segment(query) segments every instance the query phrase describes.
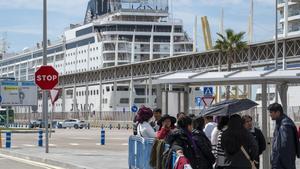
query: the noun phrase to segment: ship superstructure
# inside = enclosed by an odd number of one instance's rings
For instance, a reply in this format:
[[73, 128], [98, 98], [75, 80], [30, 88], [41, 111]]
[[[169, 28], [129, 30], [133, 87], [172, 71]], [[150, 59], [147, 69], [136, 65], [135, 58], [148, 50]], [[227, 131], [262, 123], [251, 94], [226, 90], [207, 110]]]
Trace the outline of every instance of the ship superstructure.
[[[71, 74], [95, 70], [107, 67], [173, 56], [192, 52], [193, 48], [193, 42], [189, 38], [183, 29], [183, 24], [181, 20], [170, 17], [168, 0], [90, 0], [86, 12], [83, 24], [72, 24], [69, 29], [65, 31], [61, 38], [58, 42], [52, 42], [48, 40], [48, 48], [47, 52], [48, 64], [54, 66], [61, 75]], [[101, 110], [106, 111], [117, 110], [118, 108], [112, 106], [112, 102], [116, 102], [120, 110], [129, 109], [129, 97], [128, 86], [124, 85], [118, 86], [117, 92], [117, 96], [112, 97], [113, 85], [107, 85], [103, 87], [102, 109], [99, 108], [100, 96], [99, 86], [90, 86], [87, 92], [85, 87], [66, 88], [63, 93], [65, 100], [59, 99], [54, 110], [60, 112], [80, 111], [87, 110], [85, 106], [87, 101], [86, 96], [89, 95], [88, 99], [89, 111], [97, 111]], [[36, 69], [42, 65], [42, 43], [37, 43], [35, 48], [27, 48], [18, 54], [0, 61], [0, 71], [2, 77], [14, 77], [18, 80], [33, 80]], [[143, 87], [138, 86], [136, 89], [134, 102], [138, 105], [146, 103], [146, 93]], [[41, 101], [37, 110], [41, 112]]]

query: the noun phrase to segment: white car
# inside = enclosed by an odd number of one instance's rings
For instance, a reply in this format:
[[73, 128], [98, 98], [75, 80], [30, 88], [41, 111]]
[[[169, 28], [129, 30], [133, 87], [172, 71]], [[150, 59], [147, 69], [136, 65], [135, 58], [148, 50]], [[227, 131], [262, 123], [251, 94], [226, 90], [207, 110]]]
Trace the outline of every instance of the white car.
[[67, 120], [62, 121], [64, 122], [59, 122], [58, 124], [58, 128], [70, 128], [74, 127], [76, 129], [80, 128], [81, 129], [88, 126], [87, 125], [84, 121], [81, 121], [77, 119], [69, 119]]

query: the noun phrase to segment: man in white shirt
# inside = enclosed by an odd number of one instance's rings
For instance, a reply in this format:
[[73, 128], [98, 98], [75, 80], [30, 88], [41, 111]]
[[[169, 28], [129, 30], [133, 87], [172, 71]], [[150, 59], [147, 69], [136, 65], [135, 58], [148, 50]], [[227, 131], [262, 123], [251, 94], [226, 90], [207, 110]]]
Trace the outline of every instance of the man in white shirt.
[[206, 124], [204, 129], [203, 130], [208, 138], [210, 141], [211, 139], [211, 135], [213, 130], [217, 125], [214, 121], [213, 123], [213, 118], [212, 116], [209, 116], [205, 117], [205, 122]]

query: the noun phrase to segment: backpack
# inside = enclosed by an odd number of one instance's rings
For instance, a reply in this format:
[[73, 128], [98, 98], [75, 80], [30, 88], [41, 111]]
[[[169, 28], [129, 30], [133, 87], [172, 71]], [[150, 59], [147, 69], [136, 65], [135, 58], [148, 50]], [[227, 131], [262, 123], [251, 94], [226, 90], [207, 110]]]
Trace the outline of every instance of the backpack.
[[172, 169], [172, 162], [173, 164], [172, 158], [173, 150], [170, 148], [169, 148], [163, 152], [162, 159], [162, 164], [161, 166], [165, 169]]

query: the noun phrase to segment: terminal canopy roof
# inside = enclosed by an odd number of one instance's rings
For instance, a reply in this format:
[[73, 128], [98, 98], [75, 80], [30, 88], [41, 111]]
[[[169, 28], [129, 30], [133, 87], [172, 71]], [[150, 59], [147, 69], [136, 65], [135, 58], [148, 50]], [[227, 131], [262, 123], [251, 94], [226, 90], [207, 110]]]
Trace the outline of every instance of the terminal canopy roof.
[[197, 71], [190, 71], [176, 72], [163, 75], [156, 78], [153, 82], [155, 84], [178, 84], [201, 85], [218, 85], [251, 84], [261, 84], [265, 83], [270, 84], [277, 84], [286, 83], [293, 84], [300, 83], [300, 69], [294, 69], [292, 70], [270, 70], [248, 71], [244, 71], [240, 70], [228, 72], [226, 71], [219, 72]]

